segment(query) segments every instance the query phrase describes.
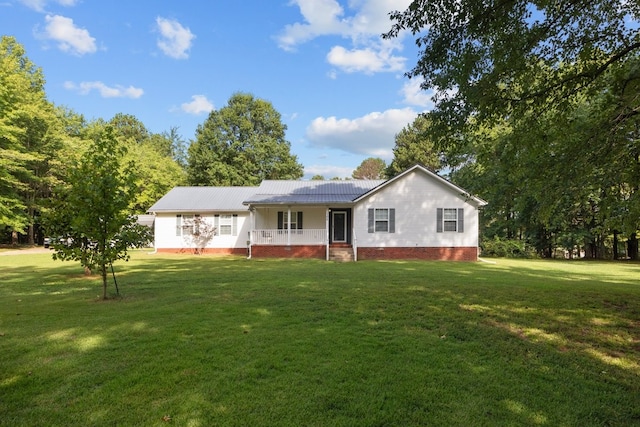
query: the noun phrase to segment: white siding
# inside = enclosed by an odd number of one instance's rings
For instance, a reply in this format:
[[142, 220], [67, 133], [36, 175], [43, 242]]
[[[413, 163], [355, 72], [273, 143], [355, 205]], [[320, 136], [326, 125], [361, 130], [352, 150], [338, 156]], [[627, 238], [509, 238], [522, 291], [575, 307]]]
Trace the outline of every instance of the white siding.
[[[359, 202], [354, 209], [354, 223], [358, 247], [473, 247], [478, 245], [478, 209], [446, 186], [417, 171], [413, 171]], [[395, 208], [395, 233], [368, 233], [368, 212], [369, 208]], [[437, 233], [436, 228], [437, 208], [464, 208], [464, 232], [447, 232]]]
[[[156, 249], [194, 248], [198, 245], [188, 236], [176, 236], [176, 213], [158, 213], [155, 220], [155, 245]], [[250, 220], [248, 212], [238, 212], [234, 213], [220, 212], [220, 214], [237, 214], [237, 236], [223, 235], [216, 235], [206, 244], [206, 248], [247, 248], [248, 234], [250, 230]], [[214, 213], [207, 213], [205, 214], [200, 214], [201, 218], [209, 224], [214, 225]], [[193, 213], [180, 213], [183, 215], [196, 215], [199, 213], [195, 212]]]

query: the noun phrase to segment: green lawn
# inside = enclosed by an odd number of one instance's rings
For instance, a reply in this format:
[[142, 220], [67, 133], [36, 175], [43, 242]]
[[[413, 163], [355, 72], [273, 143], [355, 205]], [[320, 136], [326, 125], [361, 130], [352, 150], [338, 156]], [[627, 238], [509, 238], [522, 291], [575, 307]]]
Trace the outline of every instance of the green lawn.
[[430, 262], [363, 262], [338, 264], [312, 260], [272, 260], [154, 255], [137, 251], [130, 262], [116, 264], [122, 299], [99, 301], [100, 283], [98, 277], [85, 277], [77, 264], [50, 261], [50, 255], [0, 256], [0, 426], [142, 425], [217, 426], [289, 425], [294, 426], [468, 426], [483, 425], [602, 426], [640, 425], [640, 264], [497, 260], [497, 264]]

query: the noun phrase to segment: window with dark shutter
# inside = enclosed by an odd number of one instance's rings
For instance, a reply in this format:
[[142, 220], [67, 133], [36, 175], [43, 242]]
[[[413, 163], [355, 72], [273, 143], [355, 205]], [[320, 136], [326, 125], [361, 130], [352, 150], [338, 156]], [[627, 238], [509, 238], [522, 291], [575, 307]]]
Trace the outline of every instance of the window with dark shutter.
[[237, 236], [238, 234], [238, 229], [237, 231], [238, 225], [238, 216], [237, 214], [233, 214], [232, 217], [232, 234], [233, 236]]
[[[288, 224], [289, 222], [288, 211], [279, 211], [277, 214], [277, 228], [280, 230], [285, 230], [289, 228]], [[302, 229], [303, 212], [291, 211], [291, 221], [290, 228], [293, 230], [298, 229]]]
[[437, 221], [436, 230], [438, 233], [445, 232], [464, 232], [464, 209], [460, 208], [437, 208], [436, 221]]
[[395, 209], [391, 208], [373, 208], [368, 210], [368, 233], [395, 233]]

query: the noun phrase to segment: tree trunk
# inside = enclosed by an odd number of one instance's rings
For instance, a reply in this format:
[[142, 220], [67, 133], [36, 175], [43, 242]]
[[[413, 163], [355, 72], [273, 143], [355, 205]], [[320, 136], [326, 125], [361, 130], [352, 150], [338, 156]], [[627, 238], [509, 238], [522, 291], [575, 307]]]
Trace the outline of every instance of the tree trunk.
[[591, 239], [587, 241], [585, 241], [585, 259], [595, 259], [596, 257], [596, 243]]
[[636, 261], [638, 260], [638, 241], [636, 233], [632, 233], [627, 242], [627, 249], [628, 255], [631, 260]]
[[29, 224], [27, 233], [28, 243], [30, 245], [35, 245], [35, 237], [34, 226], [33, 224]]
[[107, 300], [107, 268], [106, 264], [102, 264], [100, 267], [103, 284], [103, 300]]
[[615, 230], [613, 232], [613, 258], [614, 260], [618, 260], [619, 259], [618, 246], [618, 232], [619, 231]]

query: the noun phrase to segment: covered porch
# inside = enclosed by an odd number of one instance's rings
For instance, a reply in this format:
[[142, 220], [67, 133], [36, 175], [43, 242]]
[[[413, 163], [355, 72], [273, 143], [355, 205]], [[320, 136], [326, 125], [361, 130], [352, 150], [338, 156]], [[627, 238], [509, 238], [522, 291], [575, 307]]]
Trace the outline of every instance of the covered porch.
[[355, 245], [351, 207], [343, 206], [320, 206], [272, 205], [270, 206], [252, 206], [250, 210], [250, 217], [251, 229], [249, 239], [249, 255], [261, 256], [312, 257], [329, 259], [331, 246], [346, 247], [350, 248]]

